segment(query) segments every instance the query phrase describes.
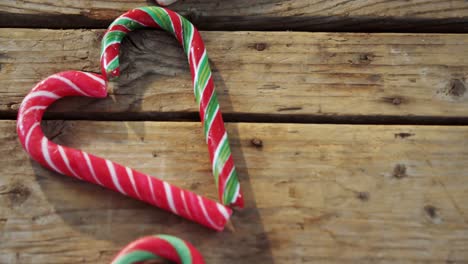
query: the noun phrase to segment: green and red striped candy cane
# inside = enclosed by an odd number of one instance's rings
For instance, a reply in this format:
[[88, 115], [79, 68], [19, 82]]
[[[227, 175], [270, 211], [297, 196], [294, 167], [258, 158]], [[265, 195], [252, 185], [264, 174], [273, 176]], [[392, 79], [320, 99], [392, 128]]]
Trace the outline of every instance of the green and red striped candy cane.
[[193, 80], [195, 98], [199, 105], [201, 119], [203, 123], [205, 137], [208, 145], [213, 172], [220, 200], [223, 204], [243, 207], [243, 198], [236, 170], [234, 164], [229, 144], [228, 137], [221, 114], [206, 50], [199, 32], [188, 20], [174, 12], [160, 7], [153, 6], [138, 8], [131, 10], [117, 18], [110, 26], [103, 37], [101, 53], [101, 64], [103, 76], [110, 80], [116, 78], [120, 75], [119, 58], [120, 45], [126, 34], [134, 30], [148, 27], [162, 29], [173, 34], [182, 46], [188, 58]]
[[191, 244], [176, 237], [167, 235], [158, 235], [154, 236], [150, 236], [139, 239], [133, 242], [120, 251], [111, 264], [123, 264], [140, 263], [146, 261], [162, 258], [178, 263], [185, 264], [205, 264], [204, 259], [197, 249]]

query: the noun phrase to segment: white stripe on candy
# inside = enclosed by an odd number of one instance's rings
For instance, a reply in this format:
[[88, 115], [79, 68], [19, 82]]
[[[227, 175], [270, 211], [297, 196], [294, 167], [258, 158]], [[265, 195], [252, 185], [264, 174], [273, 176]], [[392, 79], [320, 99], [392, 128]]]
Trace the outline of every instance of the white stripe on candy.
[[166, 194], [167, 200], [171, 210], [175, 213], [178, 214], [178, 212], [176, 208], [174, 203], [173, 196], [171, 188], [167, 182], [163, 182], [164, 189]]
[[68, 79], [64, 77], [57, 75], [52, 75], [50, 78], [62, 81], [63, 82], [68, 85], [68, 86], [82, 95], [90, 97], [89, 96], [89, 95], [80, 89], [78, 86]]
[[29, 153], [29, 144], [30, 138], [34, 129], [40, 125], [40, 123], [36, 122], [38, 123], [34, 123], [29, 130], [26, 136], [25, 141], [25, 148], [28, 153]]
[[72, 174], [74, 176], [79, 179], [83, 179], [71, 168], [69, 161], [69, 160], [62, 146], [58, 145], [58, 148], [60, 155], [62, 158], [67, 168]]
[[[224, 166], [224, 164], [218, 164], [218, 157], [219, 155], [224, 141], [227, 140], [227, 133], [225, 132], [221, 140], [220, 140], [213, 157], [213, 160], [216, 162], [213, 162], [212, 167], [212, 171], [215, 172], [215, 168], [216, 166]], [[220, 172], [222, 168], [219, 168], [219, 167], [218, 168]]]
[[93, 74], [86, 72], [80, 72], [82, 73], [94, 80], [98, 82], [100, 84], [104, 86], [107, 84], [105, 82], [104, 79], [100, 78]]
[[51, 159], [48, 147], [48, 141], [46, 137], [44, 136], [41, 141], [41, 149], [45, 160], [50, 167], [54, 170], [59, 173], [64, 174], [60, 169], [58, 169]]
[[103, 185], [100, 181], [98, 177], [96, 175], [94, 169], [92, 165], [89, 157], [87, 153], [82, 151], [83, 156], [85, 160], [90, 171], [93, 178], [98, 184], [102, 186]]
[[115, 186], [118, 190], [120, 192], [123, 194], [127, 195], [127, 194], [122, 188], [119, 182], [119, 180], [116, 174], [115, 168], [113, 163], [111, 161], [107, 160], [106, 159], [106, 164], [108, 168], [110, 174], [113, 182]]
[[133, 174], [132, 170], [130, 168], [126, 167], [125, 166], [126, 172], [131, 182], [132, 186], [134, 190], [134, 191], [138, 197], [139, 198], [141, 199], [141, 197], [137, 189], [137, 188]]
[[204, 216], [209, 223], [209, 224], [213, 226], [217, 226], [212, 220], [207, 212], [202, 200], [201, 201], [201, 197], [198, 196], [197, 199], [198, 197], [199, 204], [202, 210]]

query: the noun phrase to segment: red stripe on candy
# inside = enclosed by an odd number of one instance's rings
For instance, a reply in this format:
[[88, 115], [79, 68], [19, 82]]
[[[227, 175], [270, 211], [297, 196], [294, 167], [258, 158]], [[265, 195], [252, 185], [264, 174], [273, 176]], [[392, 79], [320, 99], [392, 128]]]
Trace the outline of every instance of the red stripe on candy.
[[156, 28], [160, 28], [160, 27], [149, 14], [139, 9], [134, 9], [125, 14], [125, 16], [137, 21], [147, 26], [148, 27]]
[[208, 139], [208, 144], [210, 151], [210, 158], [213, 163], [214, 154], [219, 143], [224, 135], [225, 132], [224, 123], [221, 115], [219, 111], [215, 116], [213, 122], [211, 126], [211, 130], [209, 130]]
[[201, 121], [204, 122], [205, 114], [205, 112], [206, 110], [212, 95], [214, 91], [214, 84], [212, 78], [212, 76], [210, 76], [206, 87], [203, 91], [202, 95], [201, 96], [200, 106], [199, 109]]
[[129, 31], [131, 30], [126, 27], [122, 25], [116, 24], [118, 25], [113, 25], [110, 27], [109, 27], [107, 31], [121, 31], [127, 33], [131, 32]]
[[182, 27], [181, 20], [180, 16], [176, 13], [170, 10], [164, 8], [164, 9], [168, 14], [173, 25], [175, 33], [175, 36], [178, 41], [180, 45], [183, 45], [183, 32]]
[[218, 193], [221, 198], [223, 194], [226, 182], [231, 172], [234, 167], [232, 156], [229, 156], [227, 161], [224, 166], [219, 175], [218, 181], [219, 189], [219, 193]]

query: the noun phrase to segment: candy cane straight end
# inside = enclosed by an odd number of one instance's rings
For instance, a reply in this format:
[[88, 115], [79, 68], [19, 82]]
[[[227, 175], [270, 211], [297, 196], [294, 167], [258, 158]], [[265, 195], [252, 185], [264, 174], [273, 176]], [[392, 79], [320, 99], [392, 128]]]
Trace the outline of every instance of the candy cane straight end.
[[113, 82], [108, 82], [107, 85], [107, 94], [110, 95], [114, 95], [114, 92], [116, 88], [116, 84]]
[[231, 232], [232, 233], [234, 233], [236, 231], [235, 227], [232, 222], [232, 221], [229, 220], [226, 224], [225, 227], [225, 229]]
[[241, 209], [244, 208], [244, 199], [242, 193], [240, 193], [237, 197], [235, 201], [231, 204], [233, 207]]
[[103, 69], [102, 74], [106, 80], [107, 81], [112, 82], [117, 80], [120, 76], [120, 68], [115, 68], [117, 69], [111, 69], [107, 70]]
[[139, 263], [151, 260], [156, 260], [162, 258], [178, 263], [185, 264], [203, 264], [205, 263], [203, 258], [199, 251], [190, 243], [173, 236], [167, 235], [157, 235], [155, 236], [150, 236], [141, 238], [131, 243], [121, 250], [114, 259], [111, 264], [124, 264]]

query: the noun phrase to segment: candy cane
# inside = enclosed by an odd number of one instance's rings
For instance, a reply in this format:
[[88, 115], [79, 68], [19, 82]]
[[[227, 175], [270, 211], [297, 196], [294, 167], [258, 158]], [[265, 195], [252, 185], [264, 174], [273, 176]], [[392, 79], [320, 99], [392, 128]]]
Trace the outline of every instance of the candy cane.
[[227, 134], [224, 125], [215, 90], [206, 50], [200, 35], [196, 28], [187, 20], [173, 11], [159, 7], [152, 6], [134, 9], [120, 16], [110, 26], [102, 39], [101, 60], [102, 74], [109, 79], [117, 78], [120, 74], [119, 59], [120, 43], [127, 33], [136, 29], [148, 27], [160, 28], [173, 34], [182, 46], [188, 58], [193, 79], [195, 97], [199, 105], [201, 119], [203, 123], [205, 136], [207, 141], [212, 165], [212, 169], [217, 187], [220, 200], [223, 204], [243, 207], [243, 199], [237, 174], [232, 157]]
[[44, 135], [40, 125], [44, 113], [47, 107], [55, 101], [65, 96], [83, 96], [99, 98], [107, 97], [106, 82], [102, 76], [90, 73], [74, 71], [66, 71], [51, 76], [37, 84], [24, 99], [19, 109], [17, 121], [17, 131], [22, 145], [32, 158], [42, 165], [59, 173], [103, 186], [126, 195], [143, 201], [221, 232], [232, 214], [232, 210], [216, 202], [197, 195], [189, 191], [178, 188], [160, 180], [124, 166], [79, 150], [58, 145], [48, 140]]
[[121, 250], [112, 262], [112, 264], [124, 264], [139, 263], [145, 261], [157, 259], [161, 257], [177, 263], [186, 264], [205, 264], [203, 257], [193, 245], [187, 242], [175, 237], [167, 235], [157, 235], [155, 236], [150, 236], [139, 239], [126, 246], [122, 251]]
[[160, 5], [162, 6], [166, 6], [171, 5], [171, 4], [176, 2], [178, 0], [159, 0], [155, 1]]

